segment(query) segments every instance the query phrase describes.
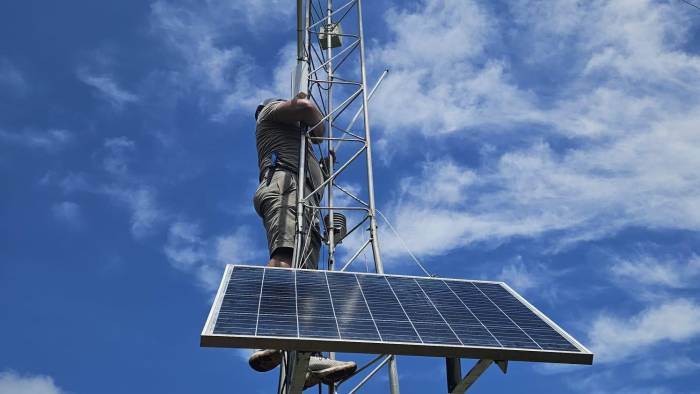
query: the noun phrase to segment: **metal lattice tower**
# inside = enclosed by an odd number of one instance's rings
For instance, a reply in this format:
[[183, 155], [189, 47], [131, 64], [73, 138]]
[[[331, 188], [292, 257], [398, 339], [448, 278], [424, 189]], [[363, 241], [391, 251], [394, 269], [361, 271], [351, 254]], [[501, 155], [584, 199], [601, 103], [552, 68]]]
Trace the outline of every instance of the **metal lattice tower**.
[[[332, 0], [297, 0], [297, 65], [293, 76], [292, 96], [304, 91], [311, 98], [323, 114], [326, 131], [325, 137], [307, 137], [301, 139], [298, 179], [306, 179], [306, 158], [310, 150], [322, 161], [326, 173], [325, 181], [314, 190], [307, 193], [303, 186], [297, 187], [297, 222], [293, 262], [295, 267], [301, 267], [305, 257], [310, 251], [309, 234], [318, 222], [327, 242], [326, 269], [334, 271], [340, 262], [340, 270], [345, 270], [370, 248], [375, 272], [384, 273], [379, 246], [375, 203], [371, 140], [368, 103], [372, 93], [368, 90], [361, 0], [349, 0], [336, 8]], [[294, 394], [302, 392], [309, 353], [288, 352], [280, 370], [279, 393]], [[354, 393], [384, 366], [388, 367], [391, 394], [399, 394], [398, 374], [395, 355], [380, 355], [358, 370], [360, 372], [377, 364], [349, 393]], [[342, 181], [352, 176], [354, 180], [364, 179], [359, 192]], [[312, 196], [322, 189], [325, 196], [319, 205], [314, 205]], [[347, 220], [347, 232], [336, 231], [343, 220]], [[336, 387], [330, 385], [328, 393], [336, 393]], [[386, 74], [386, 70], [377, 81], [376, 88]], [[345, 251], [339, 247], [351, 244]]]

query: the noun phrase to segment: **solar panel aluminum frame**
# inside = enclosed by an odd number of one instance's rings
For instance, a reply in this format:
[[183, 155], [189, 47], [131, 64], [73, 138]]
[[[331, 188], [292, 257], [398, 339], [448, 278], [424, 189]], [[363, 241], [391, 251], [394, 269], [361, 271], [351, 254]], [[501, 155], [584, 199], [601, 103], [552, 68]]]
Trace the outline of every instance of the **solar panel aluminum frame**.
[[[458, 281], [465, 282], [499, 284], [507, 291], [579, 350], [578, 352], [559, 350], [550, 350], [498, 347], [462, 346], [373, 341], [368, 340], [300, 338], [222, 334], [214, 334], [214, 329], [224, 296], [234, 267], [242, 267], [263, 268], [259, 266], [228, 264], [201, 335], [200, 340], [200, 347], [247, 348], [266, 348], [316, 352], [327, 351], [351, 353], [409, 355], [418, 356], [449, 357], [501, 360], [559, 363], [592, 365], [593, 353], [526, 300], [505, 283], [498, 281], [468, 280], [445, 278], [432, 278], [402, 275], [388, 275], [394, 277]], [[349, 272], [346, 274], [388, 276], [373, 273]], [[266, 267], [266, 269], [286, 269]]]

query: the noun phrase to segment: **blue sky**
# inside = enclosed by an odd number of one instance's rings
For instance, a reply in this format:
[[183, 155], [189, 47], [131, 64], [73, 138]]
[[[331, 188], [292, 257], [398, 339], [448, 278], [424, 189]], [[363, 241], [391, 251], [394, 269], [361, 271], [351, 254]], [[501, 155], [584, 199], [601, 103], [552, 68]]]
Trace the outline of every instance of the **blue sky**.
[[[504, 280], [596, 353], [595, 365], [570, 367], [512, 362], [506, 376], [494, 368], [477, 382], [475, 392], [640, 393], [699, 393], [700, 377], [700, 106], [700, 11], [680, 1], [619, 0], [415, 1], [381, 0], [365, 4], [369, 80], [375, 81], [386, 66], [392, 70], [371, 104], [378, 205], [430, 270], [443, 277]], [[247, 350], [199, 349], [199, 335], [225, 263], [261, 264], [267, 259], [264, 232], [251, 204], [257, 178], [253, 109], [263, 97], [287, 95], [294, 36], [294, 7], [289, 1], [155, 1], [2, 2], [0, 8], [0, 265], [0, 393], [117, 393], [272, 392], [277, 375], [255, 373], [246, 366]], [[443, 359], [399, 357], [402, 393], [444, 392]], [[397, 239], [382, 226], [379, 230], [388, 273], [420, 274]], [[368, 392], [387, 392], [386, 377], [371, 382]], [[359, 179], [347, 183], [361, 191]]]

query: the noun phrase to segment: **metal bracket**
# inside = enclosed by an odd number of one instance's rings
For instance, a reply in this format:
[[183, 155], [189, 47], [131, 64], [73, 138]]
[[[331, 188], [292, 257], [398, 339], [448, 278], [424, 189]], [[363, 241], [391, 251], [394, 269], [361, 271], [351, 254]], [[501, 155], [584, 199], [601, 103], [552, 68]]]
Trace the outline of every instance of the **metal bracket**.
[[504, 375], [505, 374], [507, 373], [508, 365], [508, 360], [496, 360], [495, 362], [498, 367], [500, 368]]
[[304, 388], [305, 379], [311, 353], [307, 352], [302, 352], [294, 351], [288, 353], [289, 357], [288, 362], [289, 374], [287, 374], [287, 381], [285, 382], [282, 394], [301, 394]]
[[[469, 371], [461, 380], [461, 381], [451, 388], [450, 394], [462, 394], [475, 383], [478, 378], [483, 374], [494, 361], [495, 360], [481, 359]], [[495, 362], [504, 374], [506, 373], [508, 364], [507, 360], [499, 360]], [[457, 362], [451, 360], [455, 359], [448, 359], [448, 365], [460, 364]], [[450, 372], [454, 373], [454, 366], [452, 371], [448, 370], [448, 380]]]
[[450, 392], [457, 386], [462, 379], [461, 364], [461, 358], [446, 358], [446, 364], [447, 386], [447, 391]]

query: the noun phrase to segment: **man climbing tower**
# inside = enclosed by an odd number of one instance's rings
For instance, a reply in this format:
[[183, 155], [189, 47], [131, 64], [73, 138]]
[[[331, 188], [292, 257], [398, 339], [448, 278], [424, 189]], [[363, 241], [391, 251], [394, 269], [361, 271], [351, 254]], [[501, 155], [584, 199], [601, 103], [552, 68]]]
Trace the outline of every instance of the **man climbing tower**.
[[[312, 144], [307, 144], [305, 179], [297, 180], [301, 139], [306, 127], [315, 127], [308, 132], [312, 136], [319, 137], [324, 135], [323, 115], [303, 92], [291, 100], [277, 99], [267, 99], [258, 106], [255, 113], [256, 123], [256, 144], [260, 174], [259, 179], [260, 183], [254, 195], [255, 210], [261, 217], [266, 231], [270, 256], [267, 267], [292, 267], [296, 226], [296, 207], [297, 187], [304, 184], [306, 196], [323, 183], [323, 174], [318, 160], [311, 149]], [[327, 384], [339, 381], [351, 375], [356, 369], [356, 363], [333, 360], [318, 356], [311, 356], [306, 376], [305, 388], [318, 384], [320, 380]], [[310, 246], [301, 259], [301, 268], [317, 269], [322, 236], [313, 215], [306, 215], [304, 233], [309, 235], [309, 239], [303, 241]], [[280, 364], [282, 357], [282, 350], [266, 349], [257, 351], [250, 357], [249, 363], [252, 368], [261, 372], [272, 370]], [[320, 192], [311, 197], [313, 205], [318, 206], [322, 196]], [[312, 139], [313, 144], [321, 142]]]

